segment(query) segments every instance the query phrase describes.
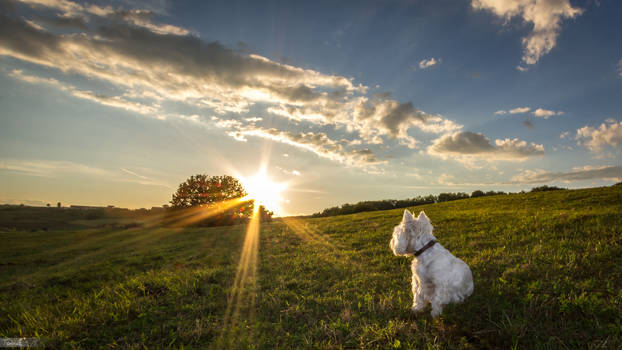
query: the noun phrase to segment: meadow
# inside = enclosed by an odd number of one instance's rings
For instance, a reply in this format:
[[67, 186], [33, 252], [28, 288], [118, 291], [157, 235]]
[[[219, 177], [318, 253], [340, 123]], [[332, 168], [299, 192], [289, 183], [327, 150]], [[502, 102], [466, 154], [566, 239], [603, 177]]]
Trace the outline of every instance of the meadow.
[[243, 225], [222, 227], [174, 229], [145, 224], [141, 226], [85, 226], [43, 230], [4, 229], [0, 237], [0, 337], [40, 337], [51, 348], [282, 348], [548, 349], [621, 349], [622, 341], [622, 186], [493, 196], [411, 207], [417, 215], [423, 209], [433, 222], [436, 237], [446, 248], [469, 264], [474, 275], [475, 293], [462, 304], [447, 306], [439, 319], [411, 312], [410, 259], [394, 256], [388, 247], [393, 227], [401, 220], [403, 209], [369, 212], [322, 218], [281, 218], [254, 228]]

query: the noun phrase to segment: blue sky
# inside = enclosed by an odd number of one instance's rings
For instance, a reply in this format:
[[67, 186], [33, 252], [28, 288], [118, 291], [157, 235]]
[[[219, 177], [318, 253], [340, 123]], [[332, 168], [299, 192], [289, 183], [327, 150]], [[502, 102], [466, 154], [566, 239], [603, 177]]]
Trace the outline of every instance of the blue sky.
[[449, 191], [497, 190], [515, 191], [545, 184], [572, 188], [608, 185], [622, 180], [620, 144], [622, 140], [622, 31], [619, 24], [622, 4], [615, 1], [520, 0], [297, 2], [218, 2], [120, 1], [89, 3], [64, 0], [1, 1], [0, 54], [0, 203], [54, 203], [150, 207], [168, 202], [176, 186], [192, 174], [251, 176], [264, 164], [271, 179], [288, 184], [281, 201], [281, 214], [311, 213], [333, 205], [371, 199], [402, 198]]

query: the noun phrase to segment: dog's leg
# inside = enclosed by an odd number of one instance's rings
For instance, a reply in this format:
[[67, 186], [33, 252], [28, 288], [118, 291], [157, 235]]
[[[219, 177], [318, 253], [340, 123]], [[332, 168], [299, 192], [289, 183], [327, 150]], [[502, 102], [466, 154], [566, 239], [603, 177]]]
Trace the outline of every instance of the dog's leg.
[[420, 312], [424, 310], [427, 304], [424, 298], [424, 294], [423, 287], [416, 275], [412, 275], [412, 280], [413, 304], [411, 310], [414, 312]]
[[435, 289], [430, 302], [432, 306], [431, 317], [435, 318], [441, 315], [444, 305], [447, 304], [446, 295], [446, 288], [437, 286]]

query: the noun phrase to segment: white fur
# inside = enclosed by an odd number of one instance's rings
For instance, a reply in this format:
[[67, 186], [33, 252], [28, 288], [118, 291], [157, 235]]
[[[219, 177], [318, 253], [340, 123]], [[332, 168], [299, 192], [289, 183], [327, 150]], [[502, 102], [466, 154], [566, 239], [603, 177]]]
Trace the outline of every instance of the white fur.
[[[411, 268], [412, 272], [413, 311], [419, 312], [423, 311], [428, 303], [432, 305], [431, 317], [437, 317], [441, 314], [444, 305], [454, 302], [461, 302], [473, 293], [474, 288], [471, 270], [464, 261], [454, 256], [438, 242], [413, 259]], [[430, 241], [437, 239], [432, 235], [433, 227], [423, 210], [416, 219], [409, 211], [405, 210], [402, 222], [394, 228], [393, 236], [390, 243], [390, 247], [395, 255], [410, 256], [423, 247]]]

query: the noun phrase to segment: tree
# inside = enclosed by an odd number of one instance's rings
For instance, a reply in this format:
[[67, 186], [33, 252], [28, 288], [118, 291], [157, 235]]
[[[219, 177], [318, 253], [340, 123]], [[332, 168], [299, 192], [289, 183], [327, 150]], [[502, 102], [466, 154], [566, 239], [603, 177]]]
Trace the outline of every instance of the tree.
[[482, 191], [480, 190], [475, 190], [477, 191], [473, 191], [471, 195], [471, 198], [480, 197], [487, 195]]
[[219, 176], [211, 176], [199, 174], [191, 177], [179, 185], [177, 191], [173, 194], [167, 220], [169, 224], [175, 224], [177, 218], [182, 217], [179, 213], [185, 209], [196, 207], [206, 207], [204, 213], [211, 211], [210, 215], [203, 218], [200, 212], [196, 213], [197, 220], [192, 222], [192, 225], [201, 226], [210, 226], [229, 225], [245, 221], [252, 215], [253, 207], [253, 201], [242, 201], [238, 203], [234, 200], [246, 197], [246, 193], [240, 182], [236, 178], [227, 175]]

